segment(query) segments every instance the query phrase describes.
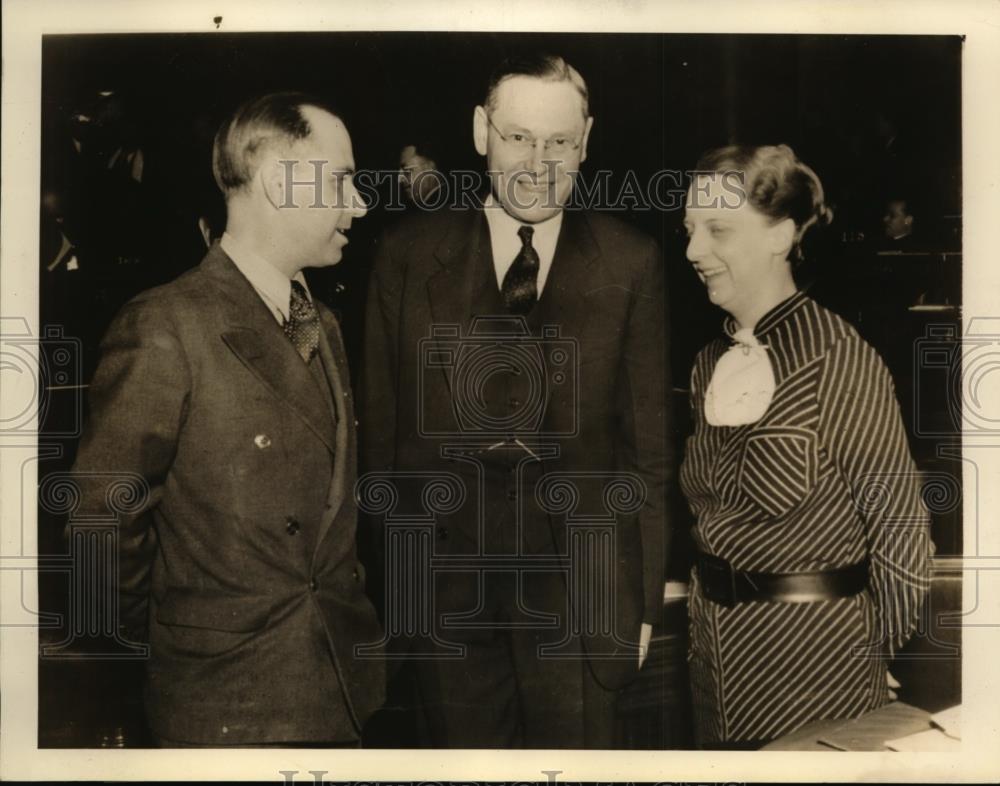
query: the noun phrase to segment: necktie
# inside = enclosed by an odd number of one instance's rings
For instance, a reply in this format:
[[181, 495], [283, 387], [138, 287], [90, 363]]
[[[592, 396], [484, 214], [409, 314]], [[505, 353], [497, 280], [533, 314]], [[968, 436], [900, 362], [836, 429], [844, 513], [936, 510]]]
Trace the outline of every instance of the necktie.
[[532, 245], [533, 227], [523, 225], [517, 232], [522, 241], [522, 247], [504, 277], [501, 289], [501, 293], [504, 304], [509, 312], [524, 315], [530, 312], [537, 299], [537, 279], [540, 263], [539, 257]]
[[290, 314], [284, 325], [284, 332], [305, 362], [309, 363], [318, 348], [319, 338], [319, 319], [317, 310], [308, 298], [302, 285], [294, 279], [291, 283]]

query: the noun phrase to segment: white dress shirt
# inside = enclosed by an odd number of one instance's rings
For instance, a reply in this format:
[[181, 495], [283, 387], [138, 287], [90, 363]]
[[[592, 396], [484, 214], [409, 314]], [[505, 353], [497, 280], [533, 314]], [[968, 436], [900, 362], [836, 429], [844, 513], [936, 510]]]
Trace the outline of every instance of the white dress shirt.
[[530, 226], [534, 229], [532, 245], [538, 255], [540, 264], [537, 281], [537, 291], [540, 298], [551, 267], [562, 222], [563, 214], [561, 210], [554, 216], [546, 221], [535, 224], [524, 224], [508, 214], [491, 193], [484, 205], [490, 232], [493, 259], [498, 288], [502, 288], [503, 279], [521, 249], [523, 244], [518, 232], [521, 226]]
[[[222, 250], [226, 253], [249, 282], [271, 312], [278, 324], [283, 326], [290, 316], [291, 279], [251, 249], [226, 232], [222, 237], [220, 243]], [[301, 270], [294, 277], [304, 288], [307, 298], [313, 301]]]

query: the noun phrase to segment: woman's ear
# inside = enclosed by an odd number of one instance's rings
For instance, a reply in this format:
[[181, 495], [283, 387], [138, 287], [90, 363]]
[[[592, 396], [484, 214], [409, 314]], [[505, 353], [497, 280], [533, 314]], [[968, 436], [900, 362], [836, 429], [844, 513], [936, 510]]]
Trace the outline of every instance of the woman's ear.
[[786, 218], [773, 225], [769, 229], [769, 233], [770, 249], [772, 254], [787, 257], [790, 253], [795, 241], [796, 227], [794, 220], [790, 218]]

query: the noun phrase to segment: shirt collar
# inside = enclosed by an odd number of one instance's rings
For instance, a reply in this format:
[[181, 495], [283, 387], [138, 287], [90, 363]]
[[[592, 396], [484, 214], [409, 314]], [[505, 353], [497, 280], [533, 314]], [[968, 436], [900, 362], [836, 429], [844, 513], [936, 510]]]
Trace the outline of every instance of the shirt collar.
[[[286, 321], [290, 317], [289, 308], [291, 293], [291, 279], [246, 245], [225, 231], [220, 242], [221, 248], [230, 258], [241, 272], [270, 307], [277, 310]], [[301, 270], [292, 278], [302, 284], [310, 301], [311, 297]]]
[[[761, 339], [797, 310], [803, 306], [808, 299], [807, 295], [801, 291], [796, 291], [793, 295], [782, 301], [767, 312], [758, 320], [753, 330], [753, 334], [757, 339]], [[730, 315], [725, 319], [724, 328], [727, 336], [733, 341], [738, 329], [738, 325], [735, 319]]]
[[517, 238], [517, 233], [521, 226], [529, 226], [533, 228], [532, 243], [537, 249], [539, 245], [549, 246], [554, 249], [557, 241], [563, 218], [564, 211], [560, 210], [555, 216], [543, 222], [532, 224], [521, 222], [509, 214], [495, 199], [491, 192], [484, 204], [484, 208], [491, 233], [495, 236]]

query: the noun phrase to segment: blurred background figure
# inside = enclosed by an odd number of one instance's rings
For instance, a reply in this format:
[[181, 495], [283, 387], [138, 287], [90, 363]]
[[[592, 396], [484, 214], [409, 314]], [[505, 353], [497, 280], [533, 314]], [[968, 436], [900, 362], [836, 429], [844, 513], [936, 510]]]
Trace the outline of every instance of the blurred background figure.
[[882, 219], [884, 243], [885, 250], [909, 250], [913, 244], [914, 222], [910, 201], [906, 198], [898, 196], [892, 196], [885, 202], [885, 211]]
[[408, 204], [423, 208], [436, 205], [435, 196], [440, 189], [443, 181], [443, 176], [438, 167], [438, 158], [426, 143], [407, 144], [400, 150], [399, 171], [399, 180], [405, 200]]
[[143, 115], [117, 89], [81, 89], [61, 106], [49, 142], [52, 153], [43, 159], [40, 204], [40, 256], [43, 321], [60, 323], [68, 335], [81, 339], [84, 347], [84, 372], [89, 377], [97, 344], [112, 315], [129, 297], [153, 284], [147, 252], [151, 236], [148, 230], [152, 215], [145, 183], [146, 161], [139, 118]]
[[85, 162], [93, 168], [118, 173], [138, 183], [142, 183], [144, 164], [144, 154], [138, 140], [138, 127], [130, 112], [125, 100], [116, 90], [101, 90], [94, 94], [85, 96], [71, 116], [71, 133], [73, 147]]

